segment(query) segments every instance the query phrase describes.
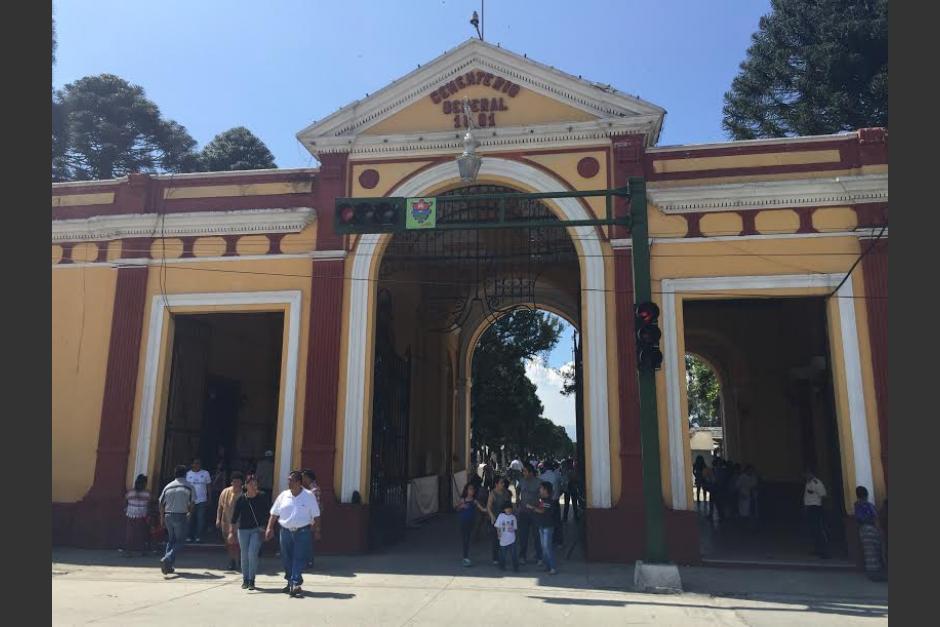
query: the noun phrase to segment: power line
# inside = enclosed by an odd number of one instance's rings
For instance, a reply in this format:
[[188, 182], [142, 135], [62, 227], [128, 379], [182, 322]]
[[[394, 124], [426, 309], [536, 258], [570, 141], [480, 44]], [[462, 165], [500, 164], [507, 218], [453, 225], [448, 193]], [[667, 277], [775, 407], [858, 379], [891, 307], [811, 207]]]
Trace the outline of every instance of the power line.
[[[317, 276], [325, 280], [360, 281], [379, 283], [407, 284], [439, 286], [477, 286], [480, 282], [463, 282], [431, 281], [362, 277], [349, 277], [342, 275], [335, 276]], [[211, 268], [202, 268], [189, 265], [167, 267], [171, 271], [193, 271], [262, 276], [269, 276], [312, 279], [312, 274], [304, 273], [281, 273]], [[721, 297], [738, 296], [742, 298], [756, 298], [752, 292], [746, 291], [737, 293], [732, 290], [721, 290], [713, 292], [695, 291], [696, 295], [711, 295]], [[633, 294], [633, 289], [622, 290], [603, 288], [589, 288], [581, 287], [580, 292], [598, 292], [620, 294]], [[887, 299], [887, 296], [877, 296], [865, 294], [848, 296], [836, 295], [835, 298], [868, 299]], [[116, 265], [116, 267], [139, 267], [137, 264]], [[675, 292], [654, 291], [653, 294], [671, 294]]]
[[884, 233], [887, 228], [887, 224], [882, 227], [882, 228], [876, 237], [872, 240], [870, 244], [858, 257], [840, 282], [829, 295], [830, 299], [836, 293], [849, 278], [853, 271], [866, 255], [873, 249]]

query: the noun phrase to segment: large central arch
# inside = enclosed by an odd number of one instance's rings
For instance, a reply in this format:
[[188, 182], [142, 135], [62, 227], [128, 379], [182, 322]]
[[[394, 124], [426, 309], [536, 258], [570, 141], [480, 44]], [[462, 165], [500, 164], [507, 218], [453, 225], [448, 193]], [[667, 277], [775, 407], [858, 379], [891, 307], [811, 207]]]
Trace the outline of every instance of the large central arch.
[[[608, 509], [611, 505], [611, 471], [609, 409], [605, 264], [602, 244], [595, 227], [581, 226], [568, 229], [578, 254], [581, 275], [584, 376], [585, 448], [589, 507]], [[344, 400], [343, 450], [340, 497], [343, 502], [351, 502], [355, 491], [363, 491], [362, 478], [365, 474], [367, 436], [365, 411], [371, 406], [372, 335], [377, 271], [384, 249], [391, 237], [387, 234], [366, 234], [358, 238], [351, 263], [349, 309], [347, 334], [346, 385]], [[482, 161], [478, 178], [508, 184], [535, 192], [569, 192], [561, 182], [543, 171], [523, 162], [486, 156]], [[455, 163], [440, 164], [419, 173], [390, 192], [391, 196], [416, 196], [434, 193], [446, 185], [458, 183]], [[582, 220], [594, 218], [576, 198], [562, 198], [545, 202], [547, 206], [563, 220]]]

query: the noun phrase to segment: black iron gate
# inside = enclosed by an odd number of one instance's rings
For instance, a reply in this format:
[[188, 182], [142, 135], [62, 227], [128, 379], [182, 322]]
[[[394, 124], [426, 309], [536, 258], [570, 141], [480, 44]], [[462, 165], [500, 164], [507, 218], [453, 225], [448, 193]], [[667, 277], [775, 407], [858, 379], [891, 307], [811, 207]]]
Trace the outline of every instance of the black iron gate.
[[387, 320], [379, 320], [374, 369], [374, 390], [372, 424], [370, 493], [370, 548], [375, 549], [395, 542], [403, 538], [406, 529], [411, 365], [410, 351], [404, 358], [397, 354], [390, 336], [382, 332], [383, 328], [388, 329]]

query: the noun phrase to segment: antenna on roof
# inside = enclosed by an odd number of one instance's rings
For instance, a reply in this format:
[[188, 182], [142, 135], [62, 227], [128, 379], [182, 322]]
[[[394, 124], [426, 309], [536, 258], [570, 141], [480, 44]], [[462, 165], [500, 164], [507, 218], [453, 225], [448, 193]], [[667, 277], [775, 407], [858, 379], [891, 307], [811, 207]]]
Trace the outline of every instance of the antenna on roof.
[[470, 21], [470, 24], [473, 25], [477, 33], [479, 39], [483, 42], [484, 38], [482, 24], [482, 17], [484, 13], [484, 0], [481, 0], [481, 4], [480, 15], [475, 11], [473, 11]]

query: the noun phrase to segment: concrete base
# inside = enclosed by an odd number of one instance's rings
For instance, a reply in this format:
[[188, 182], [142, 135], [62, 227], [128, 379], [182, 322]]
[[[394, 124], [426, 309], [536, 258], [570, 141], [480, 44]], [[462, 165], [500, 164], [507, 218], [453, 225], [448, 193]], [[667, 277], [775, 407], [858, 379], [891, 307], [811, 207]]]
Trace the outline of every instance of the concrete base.
[[682, 590], [681, 579], [677, 566], [673, 564], [653, 564], [636, 561], [634, 573], [634, 588], [636, 592], [667, 594], [680, 594]]

